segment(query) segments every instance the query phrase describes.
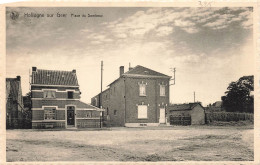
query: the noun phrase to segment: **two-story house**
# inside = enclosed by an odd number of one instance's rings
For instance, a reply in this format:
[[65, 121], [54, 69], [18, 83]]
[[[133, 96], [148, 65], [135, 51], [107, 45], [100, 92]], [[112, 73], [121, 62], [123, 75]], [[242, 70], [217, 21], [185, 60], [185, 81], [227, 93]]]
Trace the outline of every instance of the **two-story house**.
[[31, 85], [32, 112], [32, 128], [67, 128], [96, 127], [100, 127], [100, 116], [102, 109], [95, 107], [80, 101], [80, 94], [81, 94], [76, 74], [76, 70], [70, 71], [47, 70], [39, 69], [32, 67], [32, 72], [30, 85]]
[[169, 104], [169, 82], [171, 77], [139, 65], [130, 69], [126, 72], [124, 72], [124, 65], [119, 68], [120, 77], [108, 85], [109, 88], [104, 91], [91, 99], [91, 104], [97, 106], [101, 106], [105, 109], [104, 116], [105, 122], [112, 126], [125, 126], [129, 127], [148, 126], [157, 126], [161, 124], [169, 123], [169, 119], [166, 119], [166, 108]]

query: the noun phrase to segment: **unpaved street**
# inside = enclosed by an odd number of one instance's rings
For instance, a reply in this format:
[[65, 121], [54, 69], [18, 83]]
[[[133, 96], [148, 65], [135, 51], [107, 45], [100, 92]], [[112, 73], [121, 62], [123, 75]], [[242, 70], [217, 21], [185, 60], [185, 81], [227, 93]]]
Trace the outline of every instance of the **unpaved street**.
[[200, 127], [192, 126], [174, 126], [176, 127], [154, 128], [113, 128], [105, 130], [7, 130], [7, 161], [182, 161], [186, 160], [203, 161], [213, 160], [226, 161], [248, 161], [253, 160], [254, 155], [253, 148], [253, 128], [205, 126]]

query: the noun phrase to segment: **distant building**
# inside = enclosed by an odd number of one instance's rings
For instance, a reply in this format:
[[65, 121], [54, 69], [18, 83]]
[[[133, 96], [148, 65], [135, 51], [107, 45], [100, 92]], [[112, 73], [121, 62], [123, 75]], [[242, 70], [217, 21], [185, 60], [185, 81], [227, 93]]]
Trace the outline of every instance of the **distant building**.
[[224, 111], [223, 105], [222, 101], [216, 101], [216, 102], [211, 105], [211, 104], [206, 107], [206, 110], [209, 111], [213, 112]]
[[22, 77], [18, 76], [15, 78], [6, 78], [6, 127], [7, 129], [12, 128], [21, 128], [22, 119], [23, 103], [22, 91], [21, 84], [21, 78]]
[[187, 104], [177, 104], [168, 106], [168, 111], [169, 113], [167, 114], [170, 119], [170, 124], [173, 125], [194, 125], [205, 124], [205, 111], [203, 107], [200, 103], [191, 103]]
[[80, 100], [80, 94], [81, 94], [76, 74], [76, 70], [70, 71], [44, 70], [33, 67], [32, 68], [31, 82], [32, 116], [32, 128], [69, 128], [96, 127], [100, 127], [100, 113], [102, 110], [98, 108], [85, 103]]
[[129, 127], [146, 126], [157, 126], [160, 124], [165, 124], [170, 121], [166, 119], [166, 108], [169, 104], [169, 82], [171, 77], [161, 73], [152, 70], [139, 65], [133, 68], [129, 68], [130, 71], [124, 72], [124, 66], [121, 66], [119, 71], [120, 75], [117, 79], [108, 85], [109, 88], [97, 95], [91, 99], [91, 104], [98, 107], [101, 106], [105, 109], [104, 115], [105, 123], [110, 126], [125, 126]]

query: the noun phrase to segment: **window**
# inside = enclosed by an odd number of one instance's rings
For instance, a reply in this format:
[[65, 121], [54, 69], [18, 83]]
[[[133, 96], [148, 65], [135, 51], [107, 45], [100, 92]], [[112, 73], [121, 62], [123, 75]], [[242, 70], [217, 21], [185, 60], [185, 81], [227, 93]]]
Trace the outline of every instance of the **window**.
[[160, 96], [165, 96], [165, 85], [160, 85]]
[[147, 117], [147, 105], [139, 105], [138, 108], [138, 119], [146, 119]]
[[56, 118], [56, 108], [48, 108], [46, 109], [45, 107], [44, 112], [44, 120], [55, 120]]
[[43, 98], [56, 98], [56, 92], [52, 90], [45, 90], [43, 93]]
[[114, 114], [116, 117], [117, 114], [117, 110], [114, 110]]
[[107, 106], [107, 115], [109, 115], [109, 110]]
[[139, 84], [139, 95], [142, 96], [146, 96], [146, 84]]
[[68, 91], [68, 99], [73, 99], [73, 91]]
[[92, 111], [86, 111], [86, 118], [91, 118], [92, 116]]

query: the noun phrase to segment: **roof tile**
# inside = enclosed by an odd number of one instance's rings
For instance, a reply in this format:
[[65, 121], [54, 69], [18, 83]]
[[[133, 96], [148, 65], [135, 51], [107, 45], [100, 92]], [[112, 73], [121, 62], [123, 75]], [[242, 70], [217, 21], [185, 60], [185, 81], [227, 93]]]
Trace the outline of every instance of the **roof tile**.
[[32, 84], [36, 84], [51, 85], [62, 85], [75, 86], [79, 86], [76, 74], [71, 71], [65, 71], [51, 70], [47, 70], [37, 69], [37, 71], [36, 72], [32, 72]]

